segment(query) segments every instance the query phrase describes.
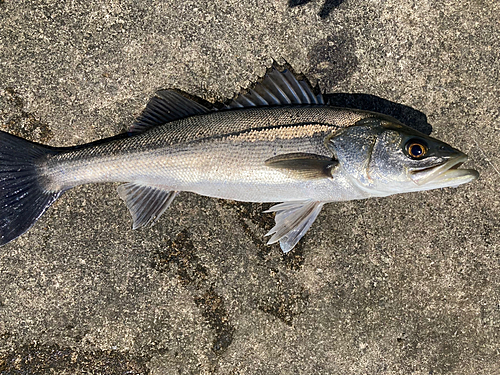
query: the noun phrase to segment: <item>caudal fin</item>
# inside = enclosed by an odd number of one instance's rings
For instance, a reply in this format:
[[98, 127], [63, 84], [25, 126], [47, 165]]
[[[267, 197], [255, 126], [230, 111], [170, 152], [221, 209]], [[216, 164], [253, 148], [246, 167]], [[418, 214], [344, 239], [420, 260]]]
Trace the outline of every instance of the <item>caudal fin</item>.
[[58, 153], [55, 150], [0, 131], [0, 245], [4, 245], [27, 231], [45, 211], [60, 195], [63, 191], [46, 191], [36, 169], [36, 163], [47, 155]]

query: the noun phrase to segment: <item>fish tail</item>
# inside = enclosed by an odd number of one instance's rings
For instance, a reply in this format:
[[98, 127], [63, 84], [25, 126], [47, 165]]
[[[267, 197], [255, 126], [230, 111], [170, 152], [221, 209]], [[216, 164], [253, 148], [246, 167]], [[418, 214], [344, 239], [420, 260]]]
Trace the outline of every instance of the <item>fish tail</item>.
[[0, 245], [4, 245], [27, 231], [56, 199], [61, 195], [63, 191], [50, 191], [45, 188], [44, 179], [40, 175], [37, 169], [37, 162], [50, 155], [58, 153], [57, 149], [31, 142], [4, 132], [0, 132]]

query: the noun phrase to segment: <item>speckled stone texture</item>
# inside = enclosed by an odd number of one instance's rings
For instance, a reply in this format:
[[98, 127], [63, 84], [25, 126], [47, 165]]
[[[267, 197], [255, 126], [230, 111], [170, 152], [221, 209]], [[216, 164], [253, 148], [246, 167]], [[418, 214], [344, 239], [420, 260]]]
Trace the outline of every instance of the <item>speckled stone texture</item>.
[[326, 205], [315, 224], [296, 249], [284, 257], [277, 245], [267, 247], [263, 236], [273, 225], [272, 215], [262, 213], [269, 205], [243, 204], [182, 193], [154, 227], [132, 232], [130, 217], [113, 184], [83, 186], [67, 192], [28, 233], [0, 249], [0, 374], [492, 374], [500, 372], [500, 156], [500, 82], [500, 4], [497, 0], [443, 1], [350, 0], [342, 1], [130, 0], [118, 1], [0, 0], [0, 129], [53, 146], [74, 145], [117, 134], [128, 127], [157, 89], [177, 88], [211, 102], [227, 99], [262, 75], [272, 62], [287, 63], [331, 95], [334, 103], [389, 113], [412, 126], [433, 128], [433, 135], [470, 154], [467, 165], [480, 171], [481, 179], [459, 188]]

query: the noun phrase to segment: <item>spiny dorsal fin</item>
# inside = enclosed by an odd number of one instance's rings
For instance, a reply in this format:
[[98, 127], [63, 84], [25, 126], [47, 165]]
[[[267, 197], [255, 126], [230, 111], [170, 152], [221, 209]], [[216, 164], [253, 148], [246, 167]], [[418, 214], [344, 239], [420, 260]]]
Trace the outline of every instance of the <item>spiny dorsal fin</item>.
[[128, 131], [131, 133], [139, 133], [153, 127], [190, 116], [203, 114], [209, 112], [207, 108], [196, 102], [187, 98], [172, 90], [163, 90], [156, 93], [156, 94], [148, 103], [145, 109]]
[[131, 213], [133, 220], [133, 229], [137, 229], [151, 223], [152, 226], [170, 205], [178, 193], [175, 191], [171, 191], [157, 187], [150, 186], [133, 183], [126, 183], [119, 186], [118, 187], [119, 196], [124, 200]]
[[261, 82], [256, 84], [254, 88], [248, 90], [244, 93], [241, 93], [227, 105], [227, 109], [263, 106], [296, 105], [313, 105], [324, 104], [322, 93], [315, 95], [309, 84], [304, 80], [299, 81], [290, 70], [286, 69], [280, 72], [274, 65], [269, 73], [267, 73]]
[[274, 206], [264, 212], [276, 212], [275, 219], [276, 224], [265, 236], [273, 235], [267, 243], [272, 244], [279, 241], [281, 249], [285, 253], [289, 252], [305, 234], [311, 226], [320, 212], [325, 202], [310, 201], [305, 201], [285, 202]]
[[303, 179], [313, 179], [331, 177], [332, 170], [338, 163], [337, 161], [325, 156], [305, 153], [290, 153], [288, 154], [278, 155], [265, 161], [265, 164], [271, 168], [282, 169], [286, 172]]

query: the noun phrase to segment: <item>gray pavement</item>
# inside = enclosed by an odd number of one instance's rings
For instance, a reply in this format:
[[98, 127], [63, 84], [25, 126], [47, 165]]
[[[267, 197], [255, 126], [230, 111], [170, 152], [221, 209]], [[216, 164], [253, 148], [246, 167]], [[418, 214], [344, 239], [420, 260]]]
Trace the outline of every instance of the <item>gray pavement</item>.
[[[0, 374], [500, 374], [500, 241], [499, 237], [500, 129], [500, 3], [494, 0], [402, 1], [391, 0], [333, 1], [161, 1], [157, 0], [113, 1], [0, 0], [0, 129], [53, 146], [70, 146], [117, 134], [128, 127], [157, 89], [176, 88], [212, 102], [225, 99], [261, 76], [274, 60], [288, 63], [328, 93], [363, 94], [358, 96], [340, 96], [352, 105], [399, 113], [410, 126], [416, 117], [433, 127], [433, 135], [470, 154], [468, 165], [480, 171], [482, 179], [460, 188], [327, 205], [298, 247], [285, 257], [277, 245], [266, 246], [263, 236], [272, 225], [272, 215], [262, 213], [268, 206], [217, 200], [183, 193], [154, 227], [132, 232], [130, 217], [113, 184], [82, 186], [66, 193], [29, 232], [0, 250]], [[415, 112], [416, 116], [397, 110], [401, 106]]]

